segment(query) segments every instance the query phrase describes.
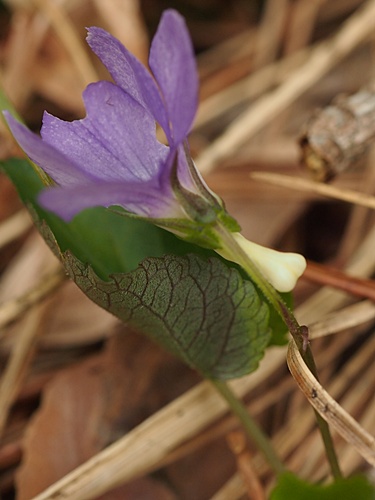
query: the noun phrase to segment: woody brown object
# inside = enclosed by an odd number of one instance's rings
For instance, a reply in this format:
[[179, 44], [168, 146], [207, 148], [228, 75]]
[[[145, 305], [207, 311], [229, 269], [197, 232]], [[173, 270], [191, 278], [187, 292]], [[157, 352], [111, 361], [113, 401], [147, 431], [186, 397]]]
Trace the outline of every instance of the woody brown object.
[[364, 89], [350, 96], [340, 96], [329, 106], [315, 113], [308, 123], [300, 141], [302, 152], [302, 163], [311, 173], [314, 178], [319, 181], [328, 181], [358, 161], [375, 138], [375, 91], [370, 89]]

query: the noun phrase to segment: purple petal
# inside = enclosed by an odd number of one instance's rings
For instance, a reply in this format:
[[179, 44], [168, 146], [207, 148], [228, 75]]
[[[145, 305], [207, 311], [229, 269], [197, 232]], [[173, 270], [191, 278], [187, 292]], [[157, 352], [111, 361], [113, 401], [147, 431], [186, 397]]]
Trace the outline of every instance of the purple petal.
[[191, 127], [198, 105], [198, 78], [193, 49], [191, 41], [184, 19], [174, 10], [166, 10], [163, 15], [151, 46], [149, 63], [155, 77], [164, 97], [173, 134], [173, 144], [177, 145], [184, 140]]
[[[69, 157], [70, 161], [80, 165], [88, 173], [94, 178], [109, 181], [113, 180], [146, 181], [153, 178], [157, 178], [160, 170], [168, 154], [169, 148], [156, 141], [154, 120], [136, 101], [117, 86], [109, 82], [102, 81], [89, 85], [84, 92], [84, 99], [87, 111], [86, 118], [72, 122], [66, 122], [45, 113], [41, 133], [44, 141]], [[44, 167], [48, 173], [48, 164]]]
[[89, 181], [87, 173], [83, 172], [79, 166], [70, 161], [64, 153], [57, 150], [52, 146], [44, 142], [40, 137], [29, 130], [12, 117], [9, 112], [4, 112], [7, 121], [12, 133], [21, 147], [30, 158], [30, 159], [44, 170], [59, 184], [68, 186], [76, 184], [77, 182], [84, 183]]
[[135, 184], [114, 182], [110, 183], [99, 182], [94, 184], [64, 188], [56, 187], [46, 189], [40, 194], [39, 199], [41, 206], [57, 214], [63, 219], [67, 221], [71, 220], [75, 215], [84, 209], [92, 207], [102, 206], [107, 207], [115, 205], [120, 205], [128, 211], [137, 215], [154, 218], [174, 217], [181, 217], [182, 211], [179, 205], [170, 197], [167, 198], [161, 194], [152, 186], [148, 186], [147, 183], [139, 183]]
[[120, 41], [115, 38], [103, 29], [96, 27], [91, 27], [88, 31], [87, 42], [106, 67], [114, 80], [121, 88], [143, 106], [154, 118], [161, 126], [170, 140], [170, 135], [168, 118], [166, 112], [164, 103], [156, 84], [150, 73], [141, 62], [122, 45]]

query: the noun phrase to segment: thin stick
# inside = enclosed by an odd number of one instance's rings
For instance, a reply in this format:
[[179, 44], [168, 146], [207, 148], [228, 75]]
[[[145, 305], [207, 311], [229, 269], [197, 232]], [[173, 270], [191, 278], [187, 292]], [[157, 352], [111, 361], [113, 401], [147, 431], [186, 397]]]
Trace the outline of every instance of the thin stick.
[[[253, 59], [253, 65], [254, 69], [261, 67], [275, 59], [279, 48], [281, 44], [281, 40], [288, 13], [289, 4], [288, 0], [267, 0], [263, 8], [263, 15], [260, 25], [257, 30], [255, 45], [255, 51]], [[274, 14], [277, 10], [277, 15]]]
[[236, 458], [237, 466], [247, 490], [248, 497], [254, 500], [266, 500], [266, 495], [258, 476], [253, 466], [251, 454], [247, 447], [246, 435], [241, 431], [233, 431], [227, 435], [227, 441]]
[[289, 54], [294, 52], [309, 44], [312, 37], [313, 32], [321, 6], [321, 5], [325, 0], [298, 0], [292, 5], [291, 17], [290, 15], [291, 20], [289, 24], [289, 28], [286, 34], [286, 40], [284, 46], [284, 53]]
[[28, 292], [21, 296], [4, 303], [0, 305], [0, 330], [11, 323], [16, 320], [29, 309], [41, 301], [62, 284], [66, 279], [66, 275], [62, 268], [59, 265], [58, 269], [46, 276], [33, 288]]
[[367, 298], [375, 302], [375, 281], [368, 279], [357, 278], [349, 275], [346, 273], [328, 266], [319, 264], [309, 261], [308, 262], [306, 269], [303, 275], [303, 278], [318, 284], [334, 287], [351, 294], [363, 298]]
[[40, 318], [42, 305], [31, 311], [30, 315], [27, 319], [26, 324], [24, 324], [18, 339], [14, 344], [12, 352], [0, 382], [0, 437], [3, 433], [10, 409], [15, 397], [18, 392], [34, 354], [36, 342], [39, 331]]
[[340, 188], [330, 185], [320, 183], [292, 176], [268, 172], [254, 172], [248, 175], [255, 180], [262, 181], [285, 188], [312, 193], [362, 206], [373, 209], [375, 209], [375, 197], [367, 194], [352, 190]]
[[319, 320], [309, 326], [309, 334], [312, 339], [330, 335], [362, 325], [375, 320], [375, 304], [367, 300], [356, 303], [324, 316]]
[[197, 163], [201, 172], [206, 173], [212, 169], [217, 162], [232, 155], [240, 146], [283, 110], [293, 102], [334, 66], [361, 43], [372, 35], [375, 27], [375, 0], [369, 0], [346, 21], [340, 31], [332, 38], [322, 43], [312, 51], [307, 61], [290, 75], [289, 79], [272, 92], [257, 101], [250, 109], [245, 112], [227, 128], [225, 132], [208, 147], [197, 159]]
[[21, 210], [10, 217], [0, 224], [0, 249], [23, 234], [28, 229], [32, 226], [32, 222], [30, 216], [26, 210]]
[[72, 23], [61, 7], [60, 7], [50, 0], [31, 0], [43, 15], [44, 14], [54, 29], [67, 50], [84, 85], [87, 85], [92, 82], [98, 80], [98, 76], [84, 48], [81, 40], [78, 36], [76, 31]]
[[307, 48], [277, 61], [271, 63], [261, 68], [255, 72], [230, 85], [230, 86], [212, 95], [203, 100], [198, 109], [198, 113], [194, 123], [194, 128], [198, 128], [216, 119], [238, 105], [255, 98], [261, 94], [267, 91], [273, 86], [286, 80], [290, 73], [303, 63], [307, 59], [311, 49]]

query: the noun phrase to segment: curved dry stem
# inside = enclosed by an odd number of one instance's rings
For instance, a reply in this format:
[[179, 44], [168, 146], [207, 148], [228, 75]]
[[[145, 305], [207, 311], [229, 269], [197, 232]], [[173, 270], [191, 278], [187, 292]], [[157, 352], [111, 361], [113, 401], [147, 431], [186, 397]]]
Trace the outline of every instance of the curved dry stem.
[[368, 463], [375, 467], [375, 438], [359, 425], [357, 421], [346, 412], [328, 393], [315, 378], [305, 364], [294, 342], [292, 340], [288, 347], [287, 362], [292, 375], [310, 403], [321, 416], [325, 420], [348, 442], [363, 456]]

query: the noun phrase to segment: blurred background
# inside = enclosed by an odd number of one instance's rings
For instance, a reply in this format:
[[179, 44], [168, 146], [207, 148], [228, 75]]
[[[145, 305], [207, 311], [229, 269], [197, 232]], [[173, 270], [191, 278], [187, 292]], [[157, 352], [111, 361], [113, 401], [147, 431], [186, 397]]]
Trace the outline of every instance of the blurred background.
[[[111, 77], [85, 43], [86, 27], [94, 25], [107, 29], [147, 65], [149, 45], [164, 8], [176, 8], [185, 18], [195, 47], [201, 84], [200, 106], [190, 140], [192, 153], [209, 186], [223, 198], [230, 213], [238, 219], [247, 238], [278, 249], [297, 251], [325, 267], [311, 270], [295, 289], [296, 314], [309, 324], [355, 301], [350, 277], [341, 277], [340, 285], [347, 293], [338, 293], [325, 286], [334, 269], [349, 269], [357, 278], [371, 278], [375, 265], [375, 253], [372, 249], [373, 210], [362, 201], [343, 201], [343, 193], [354, 191], [369, 199], [373, 193], [374, 179], [372, 140], [375, 134], [374, 63], [375, 1], [350, 0], [141, 0], [0, 0], [0, 83], [5, 93], [31, 129], [39, 131], [44, 109], [67, 121], [85, 116], [81, 93], [90, 82]], [[201, 381], [197, 375], [148, 341], [127, 330], [113, 318], [89, 302], [74, 285], [61, 279], [56, 261], [32, 225], [9, 180], [0, 173], [0, 373], [3, 377], [0, 386], [0, 498], [29, 499]], [[145, 473], [99, 497], [107, 499], [232, 499], [249, 497], [249, 465], [264, 496], [273, 479], [252, 445], [247, 442], [241, 455], [230, 440], [238, 430], [236, 421], [227, 415], [214, 422]], [[286, 369], [284, 348], [279, 348], [279, 354], [262, 380], [246, 398], [252, 412], [270, 435], [290, 468], [311, 481], [323, 480], [330, 475], [309, 406]], [[358, 315], [355, 324], [340, 334], [312, 341], [323, 382], [336, 391], [335, 396], [345, 400], [347, 409], [374, 433], [373, 405], [371, 364], [364, 358], [373, 352], [370, 318]], [[345, 472], [370, 471], [365, 461], [335, 434]], [[307, 191], [297, 186], [296, 179], [309, 181], [328, 169], [335, 192], [325, 196], [309, 184]], [[1, 123], [0, 134], [0, 160], [23, 155]], [[8, 304], [31, 290], [40, 291], [44, 284], [46, 288], [26, 306], [9, 312]], [[348, 96], [357, 93], [366, 88], [365, 98], [348, 102]], [[313, 148], [313, 162], [301, 145], [301, 139]], [[285, 175], [288, 188], [270, 174]], [[332, 112], [321, 114], [330, 104]]]

